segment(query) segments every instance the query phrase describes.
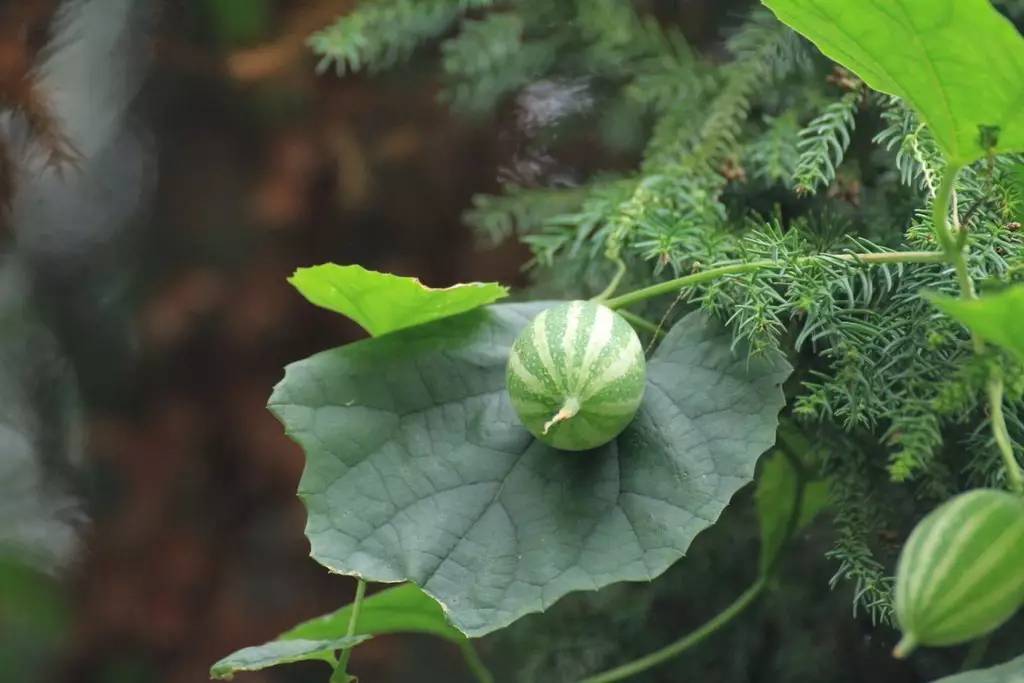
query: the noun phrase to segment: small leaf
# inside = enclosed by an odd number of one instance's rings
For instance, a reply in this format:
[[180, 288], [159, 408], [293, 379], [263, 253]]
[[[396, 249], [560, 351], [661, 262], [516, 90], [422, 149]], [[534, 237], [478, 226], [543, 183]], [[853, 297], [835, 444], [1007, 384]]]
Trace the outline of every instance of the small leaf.
[[638, 417], [613, 443], [591, 451], [564, 453], [535, 440], [518, 421], [505, 389], [505, 366], [514, 337], [549, 303], [496, 305], [435, 323], [330, 350], [289, 366], [269, 405], [308, 455], [299, 493], [310, 513], [306, 529], [313, 557], [333, 571], [382, 582], [413, 581], [442, 604], [455, 627], [474, 637], [504, 627], [527, 613], [545, 610], [569, 591], [596, 589], [617, 581], [654, 579], [684, 554], [697, 533], [713, 524], [734, 493], [751, 480], [758, 456], [774, 442], [778, 411], [784, 402], [780, 386], [791, 370], [782, 358], [749, 358], [742, 343], [734, 353], [730, 332], [698, 312], [688, 315], [671, 330], [649, 362], [648, 387]]
[[297, 269], [289, 281], [311, 303], [346, 316], [359, 323], [372, 337], [465, 312], [507, 296], [507, 289], [496, 283], [466, 283], [440, 289], [427, 287], [417, 279], [368, 270], [358, 265], [341, 266], [331, 263]]
[[1011, 22], [994, 9], [988, 0], [842, 0], [762, 0], [780, 20], [813, 41], [825, 55], [853, 71], [872, 88], [901, 97], [917, 110], [950, 160], [959, 163], [968, 163], [992, 152], [1024, 151], [1024, 116], [1020, 116], [1024, 93], [1024, 41]]
[[1024, 680], [1024, 655], [1000, 665], [985, 669], [970, 671], [943, 678], [933, 683], [1019, 683]]
[[[405, 632], [425, 633], [447, 639], [460, 645], [466, 638], [462, 633], [449, 624], [440, 605], [415, 585], [408, 583], [383, 590], [364, 599], [356, 626], [356, 634], [378, 635]], [[346, 633], [351, 613], [351, 604], [330, 614], [307, 621], [282, 634], [278, 639], [296, 639], [327, 640], [337, 638]]]
[[211, 678], [230, 679], [238, 672], [259, 670], [279, 665], [303, 661], [320, 660], [333, 665], [334, 652], [346, 648], [351, 648], [369, 639], [368, 635], [326, 640], [275, 640], [262, 645], [249, 647], [237, 651], [214, 664], [210, 671]]
[[1006, 288], [999, 292], [968, 300], [931, 293], [924, 294], [933, 304], [945, 313], [966, 326], [984, 339], [1008, 350], [1024, 361], [1024, 286], [1019, 285]]
[[819, 480], [804, 483], [800, 499], [800, 510], [797, 519], [793, 520], [794, 506], [797, 502], [797, 491], [800, 484], [798, 475], [791, 462], [781, 453], [777, 453], [766, 460], [755, 494], [761, 529], [762, 545], [760, 564], [762, 573], [768, 571], [775, 563], [787, 539], [787, 533], [791, 524], [793, 533], [806, 527], [828, 503], [828, 488], [826, 482]]

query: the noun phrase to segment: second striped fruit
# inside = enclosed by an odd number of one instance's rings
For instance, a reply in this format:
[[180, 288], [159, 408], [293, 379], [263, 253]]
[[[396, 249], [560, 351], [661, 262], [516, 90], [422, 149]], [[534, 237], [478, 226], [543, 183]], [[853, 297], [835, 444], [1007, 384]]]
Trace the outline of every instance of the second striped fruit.
[[901, 553], [897, 569], [895, 592], [896, 614], [904, 636], [894, 653], [904, 657], [917, 645], [940, 646], [959, 644], [984, 635], [1008, 620], [1024, 602], [1024, 499], [1008, 492], [991, 489], [978, 489], [955, 496], [926, 516], [913, 531]]

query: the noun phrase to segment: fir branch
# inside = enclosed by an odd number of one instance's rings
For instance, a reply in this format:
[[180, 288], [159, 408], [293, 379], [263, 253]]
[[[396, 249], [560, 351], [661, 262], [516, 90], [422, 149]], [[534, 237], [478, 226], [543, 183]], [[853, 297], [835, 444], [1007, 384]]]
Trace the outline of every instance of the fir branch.
[[792, 184], [795, 172], [801, 159], [799, 131], [795, 117], [791, 113], [778, 116], [769, 116], [765, 118], [765, 131], [745, 148], [744, 166], [751, 170], [754, 177], [768, 184], [776, 184], [788, 185]]
[[502, 97], [530, 82], [546, 72], [554, 62], [561, 42], [560, 36], [530, 41], [524, 41], [524, 20], [516, 14], [492, 14], [481, 20], [463, 21], [460, 34], [442, 44], [443, 64], [448, 83], [443, 99], [451, 104], [455, 110], [478, 115], [490, 112]]
[[324, 71], [333, 65], [338, 75], [367, 69], [374, 71], [384, 69], [408, 58], [417, 46], [444, 33], [464, 11], [489, 6], [494, 0], [364, 0], [352, 12], [339, 18], [331, 25], [313, 34], [308, 42], [313, 52], [321, 57], [317, 70]]
[[873, 491], [875, 483], [868, 473], [864, 456], [855, 449], [846, 449], [825, 461], [829, 478], [836, 537], [834, 548], [826, 553], [826, 557], [837, 560], [839, 565], [829, 584], [834, 590], [841, 581], [852, 582], [854, 587], [853, 611], [856, 616], [858, 609], [866, 610], [873, 623], [892, 624], [893, 610], [893, 580], [874, 553], [871, 540], [881, 528], [880, 512], [882, 508], [874, 498]]
[[546, 188], [522, 188], [508, 185], [502, 195], [477, 194], [472, 198], [473, 207], [463, 213], [463, 221], [472, 228], [489, 244], [497, 244], [515, 235], [524, 235], [540, 231], [554, 217], [569, 214], [578, 210], [591, 188], [585, 187], [552, 189]]
[[813, 194], [819, 187], [827, 187], [835, 180], [836, 170], [842, 161], [850, 142], [855, 123], [855, 114], [863, 98], [863, 92], [858, 89], [844, 94], [839, 100], [832, 102], [799, 133], [800, 141], [798, 145], [800, 154], [793, 176], [793, 186], [796, 192], [801, 195]]

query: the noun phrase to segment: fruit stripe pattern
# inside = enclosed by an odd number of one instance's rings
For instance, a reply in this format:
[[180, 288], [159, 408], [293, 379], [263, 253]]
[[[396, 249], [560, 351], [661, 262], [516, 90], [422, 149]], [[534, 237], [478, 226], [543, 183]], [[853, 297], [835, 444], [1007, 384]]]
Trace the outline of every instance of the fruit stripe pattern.
[[513, 344], [506, 373], [507, 386], [513, 406], [527, 429], [537, 437], [556, 448], [575, 451], [594, 448], [608, 442], [620, 433], [634, 417], [643, 398], [646, 365], [642, 346], [635, 332], [626, 320], [605, 306], [591, 302], [573, 301], [545, 310], [532, 321]]
[[897, 656], [905, 656], [917, 645], [953, 645], [984, 635], [1006, 621], [1024, 603], [1024, 499], [1004, 491], [981, 489], [962, 494], [948, 501], [930, 514], [915, 528], [901, 554], [897, 570], [896, 611], [904, 636], [896, 651]]

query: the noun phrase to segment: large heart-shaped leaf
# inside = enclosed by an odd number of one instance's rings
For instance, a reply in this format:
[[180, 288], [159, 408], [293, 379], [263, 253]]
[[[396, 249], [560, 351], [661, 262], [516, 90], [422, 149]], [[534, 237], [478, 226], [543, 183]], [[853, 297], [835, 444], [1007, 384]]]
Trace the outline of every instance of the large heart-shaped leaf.
[[937, 307], [945, 313], [963, 324], [986, 340], [1003, 347], [1015, 354], [1024, 362], [1024, 286], [1017, 285], [996, 293], [968, 300], [936, 294], [928, 294], [927, 298]]
[[940, 679], [934, 683], [1021, 683], [1024, 679], [1024, 655], [1004, 664], [985, 669], [969, 671]]
[[297, 269], [289, 281], [311, 303], [351, 318], [372, 335], [376, 336], [465, 312], [507, 296], [507, 289], [496, 283], [464, 283], [445, 288], [432, 288], [424, 285], [417, 279], [369, 270], [357, 265], [340, 266], [331, 262], [311, 267]]
[[691, 313], [670, 331], [649, 363], [646, 396], [634, 423], [610, 445], [582, 453], [562, 453], [534, 439], [520, 424], [505, 392], [505, 364], [514, 337], [547, 303], [496, 305], [449, 319], [327, 351], [289, 366], [269, 405], [308, 454], [299, 492], [309, 511], [307, 530], [314, 558], [336, 572], [384, 582], [413, 581], [441, 603], [455, 627], [475, 637], [502, 627], [528, 613], [544, 610], [569, 591], [598, 588], [616, 581], [653, 579], [684, 554], [696, 534], [713, 523], [734, 493], [751, 479], [758, 456], [772, 444], [783, 397], [780, 386], [790, 369], [783, 359], [748, 358], [742, 345], [733, 352], [729, 331], [699, 313]]
[[[762, 0], [779, 19], [814, 42], [824, 54], [853, 71], [872, 88], [901, 97], [910, 103], [919, 113], [951, 161], [964, 164], [984, 156], [989, 148], [994, 152], [1024, 151], [1024, 40], [1012, 24], [984, 0]], [[990, 131], [998, 140], [984, 139], [982, 131]]]

